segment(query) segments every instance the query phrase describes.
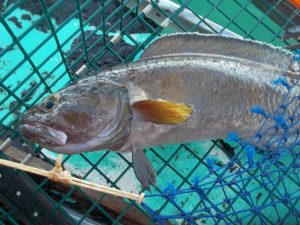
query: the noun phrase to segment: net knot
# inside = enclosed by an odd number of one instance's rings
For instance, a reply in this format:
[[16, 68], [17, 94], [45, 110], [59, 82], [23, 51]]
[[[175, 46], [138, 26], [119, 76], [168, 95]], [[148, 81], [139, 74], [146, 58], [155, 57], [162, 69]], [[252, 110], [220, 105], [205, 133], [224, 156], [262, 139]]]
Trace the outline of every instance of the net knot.
[[265, 118], [269, 118], [269, 115], [263, 110], [265, 109], [263, 109], [259, 106], [256, 105], [251, 108], [251, 112], [253, 112], [253, 113], [261, 115], [265, 117]]
[[261, 209], [262, 208], [258, 207], [253, 206], [251, 209], [252, 212], [256, 214], [259, 214], [261, 210]]
[[285, 87], [288, 91], [292, 88], [291, 87], [288, 83], [288, 82], [285, 77], [279, 77], [279, 78], [273, 81], [272, 82], [273, 85], [281, 85]]
[[163, 190], [164, 196], [168, 199], [173, 199], [171, 200], [175, 199], [176, 195], [176, 189], [174, 185], [172, 184], [168, 184], [166, 188]]
[[215, 216], [217, 217], [215, 218], [222, 219], [226, 216], [222, 213], [218, 212], [217, 212]]
[[253, 166], [253, 160], [256, 154], [255, 149], [253, 146], [249, 145], [247, 145], [245, 149], [246, 150], [246, 154], [250, 168], [251, 167]]
[[296, 50], [295, 51], [294, 58], [293, 56], [294, 61], [300, 61], [300, 50], [298, 49]]
[[200, 181], [200, 177], [199, 176], [195, 176], [192, 181], [193, 185], [192, 184], [192, 188], [198, 188], [199, 186]]
[[214, 170], [215, 165], [216, 161], [216, 159], [212, 156], [208, 156], [206, 160], [207, 165], [209, 170]]
[[57, 160], [56, 159], [55, 165], [52, 170], [50, 170], [48, 174], [48, 178], [53, 181], [56, 182], [72, 183], [72, 178], [70, 173], [68, 172], [70, 171], [63, 170], [63, 169], [61, 165], [62, 159], [62, 155], [58, 155]]
[[283, 128], [284, 130], [288, 130], [288, 126], [286, 124], [286, 120], [285, 120], [283, 115], [281, 114], [277, 114], [279, 115], [274, 116], [274, 120], [278, 125], [279, 126]]
[[227, 139], [230, 141], [239, 142], [240, 139], [238, 134], [234, 132], [229, 132], [228, 135]]

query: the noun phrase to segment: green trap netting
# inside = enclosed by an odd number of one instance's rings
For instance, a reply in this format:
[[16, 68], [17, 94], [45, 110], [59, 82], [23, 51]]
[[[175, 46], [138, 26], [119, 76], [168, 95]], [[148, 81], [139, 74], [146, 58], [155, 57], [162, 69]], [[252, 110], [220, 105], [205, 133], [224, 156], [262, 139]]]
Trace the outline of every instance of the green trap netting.
[[[142, 51], [154, 40], [165, 33], [192, 31], [208, 33], [217, 33], [259, 40], [279, 46], [289, 44], [281, 41], [281, 36], [287, 28], [300, 23], [299, 11], [286, 1], [222, 0], [151, 1], [147, 0], [85, 0], [37, 0], [33, 1], [25, 0], [0, 1], [0, 138], [2, 142], [9, 138], [13, 141], [13, 146], [23, 151], [19, 155], [0, 152], [3, 157], [15, 157], [21, 160], [30, 154], [46, 164], [38, 164], [47, 168], [56, 159], [56, 154], [33, 144], [24, 142], [15, 127], [19, 115], [27, 109], [41, 101], [45, 96], [58, 90], [82, 76], [89, 75], [116, 64], [137, 60]], [[247, 160], [226, 170], [228, 176], [246, 177], [239, 183], [226, 188], [222, 181], [222, 168], [229, 163], [235, 153], [226, 148], [229, 142], [231, 149], [240, 149], [240, 143], [235, 139], [225, 143], [220, 140], [216, 140], [151, 148], [145, 151], [158, 175], [157, 181], [158, 187], [152, 193], [163, 193], [162, 195], [146, 197], [143, 207], [132, 201], [117, 199], [107, 195], [92, 192], [76, 187], [63, 187], [44, 179], [19, 172], [13, 173], [6, 180], [5, 169], [1, 168], [0, 193], [0, 223], [5, 224], [149, 224], [157, 223], [162, 224], [236, 224], [298, 224], [299, 198], [282, 197], [274, 190], [262, 187], [265, 181], [257, 178], [264, 171], [252, 169], [243, 173], [237, 172], [255, 156], [248, 150]], [[64, 167], [78, 177], [124, 190], [136, 192], [144, 191], [133, 173], [130, 154], [119, 154], [105, 151], [64, 156]], [[269, 180], [264, 184], [283, 185], [282, 190], [295, 194], [299, 188], [298, 175], [283, 174], [279, 177], [288, 176], [286, 183], [277, 183]], [[24, 193], [34, 194], [37, 200], [26, 199], [28, 204], [22, 204], [18, 188]], [[191, 219], [182, 210], [200, 215]], [[194, 187], [193, 195], [189, 191], [177, 192], [175, 190], [186, 190]], [[179, 195], [174, 208], [174, 193]], [[256, 206], [261, 206], [258, 213]], [[215, 184], [220, 188], [212, 188]], [[249, 205], [253, 211], [249, 213]], [[179, 215], [174, 217], [167, 215]]]

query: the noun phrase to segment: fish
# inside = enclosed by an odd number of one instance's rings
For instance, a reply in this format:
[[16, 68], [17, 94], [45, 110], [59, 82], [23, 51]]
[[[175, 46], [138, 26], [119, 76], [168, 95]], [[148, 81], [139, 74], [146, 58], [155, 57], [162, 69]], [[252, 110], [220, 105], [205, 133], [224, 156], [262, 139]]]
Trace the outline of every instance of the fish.
[[[45, 98], [39, 105], [30, 109], [23, 114], [19, 122], [20, 133], [27, 139], [53, 151], [66, 154], [72, 154], [107, 149], [118, 152], [132, 152], [132, 165], [136, 176], [143, 186], [147, 189], [156, 182], [156, 174], [143, 149], [147, 147], [168, 144], [185, 143], [193, 141], [216, 139], [223, 139], [227, 137], [228, 132], [238, 132], [243, 139], [249, 137], [257, 131], [264, 118], [251, 112], [251, 107], [255, 105], [262, 105], [267, 111], [272, 112], [282, 100], [287, 92], [286, 88], [275, 86], [272, 82], [282, 76], [289, 82], [296, 82], [299, 76], [299, 62], [294, 60], [292, 52], [261, 42], [211, 34], [189, 33], [176, 33], [162, 36], [149, 45], [145, 50], [138, 61], [116, 66], [93, 75], [78, 80], [73, 84]], [[295, 88], [290, 92], [291, 97], [299, 93], [299, 88]]]

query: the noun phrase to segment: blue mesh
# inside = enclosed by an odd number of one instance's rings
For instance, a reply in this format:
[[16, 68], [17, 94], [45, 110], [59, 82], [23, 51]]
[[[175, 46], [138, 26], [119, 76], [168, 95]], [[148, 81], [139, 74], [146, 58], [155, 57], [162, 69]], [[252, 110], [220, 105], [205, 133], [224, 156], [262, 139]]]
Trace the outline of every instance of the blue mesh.
[[[236, 153], [226, 165], [218, 165], [216, 159], [212, 157], [207, 157], [205, 165], [208, 172], [206, 176], [199, 174], [193, 180], [189, 187], [178, 189], [172, 184], [167, 185], [159, 194], [148, 194], [141, 206], [152, 215], [157, 224], [165, 224], [165, 220], [177, 220], [183, 224], [296, 224], [300, 224], [300, 189], [299, 170], [300, 164], [298, 147], [299, 143], [300, 126], [299, 111], [300, 96], [293, 97], [289, 96], [297, 82], [290, 85], [284, 77], [280, 77], [274, 81], [272, 85], [283, 86], [288, 91], [275, 111], [269, 114], [260, 106], [254, 106], [249, 110], [264, 118], [261, 126], [255, 134], [247, 140], [243, 140], [237, 133], [228, 133], [228, 141], [239, 143]], [[147, 200], [157, 198], [157, 201], [164, 201], [174, 208], [173, 215], [163, 213], [147, 204]], [[183, 207], [181, 202], [184, 196], [197, 199], [195, 206]], [[295, 60], [299, 60], [299, 52], [296, 52]], [[238, 168], [232, 173], [233, 167]]]

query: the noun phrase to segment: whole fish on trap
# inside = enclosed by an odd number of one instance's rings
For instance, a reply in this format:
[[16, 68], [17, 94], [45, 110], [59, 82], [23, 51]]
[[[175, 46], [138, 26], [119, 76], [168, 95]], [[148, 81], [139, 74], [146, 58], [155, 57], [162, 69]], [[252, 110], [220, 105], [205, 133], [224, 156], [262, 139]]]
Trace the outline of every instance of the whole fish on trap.
[[[138, 178], [146, 188], [155, 183], [155, 173], [149, 162], [142, 151], [144, 147], [166, 144], [173, 144], [198, 140], [218, 139], [225, 139], [229, 132], [239, 132], [243, 138], [249, 138], [260, 127], [263, 118], [251, 113], [250, 108], [255, 105], [263, 105], [269, 112], [273, 112], [288, 91], [284, 88], [274, 87], [273, 81], [282, 75], [289, 83], [295, 83], [299, 75], [299, 63], [294, 60], [294, 55], [281, 49], [265, 44], [253, 41], [213, 35], [204, 35], [187, 33], [162, 36], [146, 49], [138, 62], [116, 67], [98, 74], [78, 81], [73, 85], [49, 96], [37, 107], [30, 109], [22, 118], [20, 122], [20, 131], [25, 137], [51, 150], [66, 154], [107, 149], [123, 152], [133, 151], [133, 167]], [[297, 86], [290, 95], [292, 99], [298, 91]], [[291, 106], [289, 114], [294, 110]]]
[[[299, 80], [300, 70], [298, 49], [300, 13], [289, 3], [294, 1], [225, 1], [172, 1], [166, 0], [90, 1], [32, 1], [20, 0], [15, 2], [0, 3], [0, 32], [5, 37], [0, 39], [0, 98], [1, 140], [9, 136], [17, 145], [19, 139], [31, 145], [30, 153], [24, 159], [16, 160], [18, 153], [27, 155], [20, 150], [9, 147], [10, 139], [1, 144], [0, 148], [15, 161], [21, 161], [37, 167], [44, 166], [43, 170], [0, 159], [0, 164], [44, 176], [52, 180], [66, 183], [53, 183], [34, 177], [37, 187], [25, 183], [32, 178], [26, 177], [17, 186], [17, 179], [9, 179], [1, 169], [1, 178], [12, 186], [0, 185], [0, 203], [11, 196], [10, 201], [32, 222], [44, 224], [39, 219], [42, 214], [59, 211], [57, 221], [72, 221], [77, 224], [105, 222], [100, 215], [116, 224], [300, 224], [299, 128]], [[46, 201], [39, 206], [22, 203], [23, 190], [32, 191], [31, 198], [35, 198], [35, 191], [41, 192], [33, 202], [39, 202], [45, 193], [56, 201]], [[61, 157], [51, 171], [44, 161], [57, 158], [54, 152], [66, 154], [61, 163]], [[80, 213], [76, 213], [68, 207], [80, 205]], [[31, 157], [37, 160], [38, 166], [30, 161]], [[29, 89], [20, 88], [24, 83], [29, 85]], [[276, 46], [297, 50], [292, 52]], [[26, 145], [19, 144], [21, 150]]]

